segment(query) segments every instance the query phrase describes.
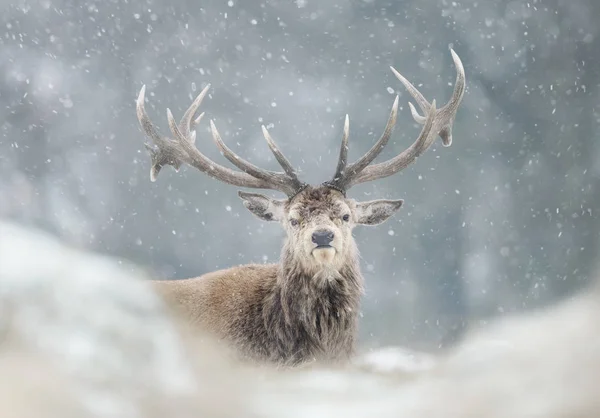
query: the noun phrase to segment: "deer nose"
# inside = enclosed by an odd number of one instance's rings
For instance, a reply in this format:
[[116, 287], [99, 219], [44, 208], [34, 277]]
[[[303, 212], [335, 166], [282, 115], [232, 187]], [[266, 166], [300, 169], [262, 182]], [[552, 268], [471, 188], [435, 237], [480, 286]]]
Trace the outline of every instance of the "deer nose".
[[327, 246], [332, 242], [334, 238], [334, 234], [332, 231], [328, 230], [316, 230], [312, 235], [312, 242], [316, 244], [318, 246]]

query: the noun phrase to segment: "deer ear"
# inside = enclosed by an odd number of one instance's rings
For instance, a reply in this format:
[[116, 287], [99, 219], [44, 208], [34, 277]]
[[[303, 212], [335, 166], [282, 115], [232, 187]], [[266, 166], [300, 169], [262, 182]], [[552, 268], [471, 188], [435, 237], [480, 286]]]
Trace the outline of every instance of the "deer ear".
[[370, 225], [377, 225], [383, 223], [397, 211], [403, 205], [403, 200], [372, 200], [374, 201], [361, 202], [356, 204], [355, 213], [355, 221], [357, 224]]
[[279, 221], [284, 218], [284, 209], [285, 201], [270, 198], [261, 194], [242, 192], [241, 191], [237, 193], [243, 201], [244, 206], [256, 216], [265, 221]]

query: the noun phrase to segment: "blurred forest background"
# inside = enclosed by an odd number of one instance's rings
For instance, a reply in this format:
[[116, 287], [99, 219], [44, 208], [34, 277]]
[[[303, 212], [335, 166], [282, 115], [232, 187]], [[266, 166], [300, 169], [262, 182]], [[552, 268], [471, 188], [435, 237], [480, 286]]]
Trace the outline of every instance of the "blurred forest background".
[[129, 259], [153, 271], [154, 277], [184, 278], [241, 263], [277, 261], [284, 233], [278, 224], [261, 222], [244, 209], [234, 189], [185, 166], [178, 174], [168, 166], [153, 184], [149, 179], [150, 162], [135, 113], [135, 100], [142, 85], [147, 84], [147, 111], [167, 135], [166, 107], [179, 118], [202, 87], [212, 83], [196, 145], [208, 156], [227, 165], [210, 138], [207, 121], [213, 117], [225, 141], [242, 156], [265, 168], [279, 169], [263, 140], [259, 125], [265, 124], [306, 181], [316, 183], [328, 179], [334, 171], [345, 113], [350, 114], [350, 159], [355, 159], [375, 142], [383, 130], [395, 94], [401, 94], [401, 109], [393, 140], [377, 161], [388, 158], [409, 146], [420, 130], [409, 114], [407, 93], [388, 68], [392, 65], [419, 87], [428, 99], [443, 103], [450, 97], [455, 77], [449, 46], [459, 54], [466, 69], [467, 91], [455, 122], [453, 146], [443, 149], [441, 141], [402, 174], [351, 189], [350, 198], [404, 198], [406, 204], [388, 223], [372, 228], [355, 229], [367, 289], [361, 325], [362, 348], [393, 344], [433, 349], [453, 342], [469, 324], [482, 324], [491, 317], [550, 304], [582, 288], [595, 274], [599, 252], [600, 156], [600, 3], [596, 0], [462, 1], [374, 0], [218, 1], [0, 0], [0, 131], [0, 217], [48, 230], [74, 246]]

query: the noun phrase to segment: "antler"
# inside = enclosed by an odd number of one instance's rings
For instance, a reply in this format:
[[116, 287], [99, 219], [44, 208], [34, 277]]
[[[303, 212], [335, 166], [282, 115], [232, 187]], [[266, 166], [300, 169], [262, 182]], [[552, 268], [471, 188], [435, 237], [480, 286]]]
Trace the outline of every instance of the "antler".
[[348, 119], [346, 115], [344, 131], [338, 164], [334, 178], [324, 184], [344, 193], [351, 187], [357, 184], [390, 176], [407, 167], [432, 145], [438, 134], [442, 139], [444, 146], [450, 146], [452, 142], [452, 128], [455, 116], [464, 94], [465, 86], [465, 75], [462, 63], [457, 54], [451, 48], [451, 53], [456, 67], [457, 75], [453, 95], [446, 105], [437, 110], [435, 100], [430, 104], [418, 90], [396, 70], [391, 67], [395, 75], [405, 86], [417, 103], [425, 116], [421, 116], [410, 102], [412, 117], [419, 123], [424, 125], [416, 141], [407, 149], [392, 159], [373, 165], [369, 165], [379, 154], [388, 142], [396, 121], [398, 102], [398, 96], [395, 100], [384, 132], [378, 141], [365, 155], [355, 162], [347, 166], [348, 133], [349, 129]]
[[[308, 186], [298, 179], [296, 172], [289, 161], [278, 148], [266, 128], [262, 126], [263, 134], [270, 149], [285, 172], [275, 172], [259, 168], [235, 154], [223, 141], [213, 121], [210, 122], [213, 139], [222, 153], [228, 160], [242, 171], [235, 171], [214, 162], [199, 151], [194, 145], [196, 137], [195, 127], [200, 121], [204, 113], [193, 119], [210, 86], [207, 85], [188, 108], [177, 125], [171, 112], [167, 109], [169, 126], [174, 139], [163, 137], [149, 119], [144, 107], [145, 95], [145, 86], [142, 87], [137, 100], [137, 115], [142, 128], [148, 137], [153, 140], [154, 145], [144, 143], [152, 158], [151, 181], [155, 181], [158, 174], [164, 165], [171, 165], [177, 170], [185, 163], [218, 180], [241, 187], [278, 190], [283, 192], [291, 198]], [[432, 145], [435, 139], [439, 135], [444, 146], [450, 146], [452, 142], [452, 125], [465, 91], [465, 75], [462, 63], [457, 54], [451, 48], [451, 52], [457, 71], [457, 75], [453, 95], [446, 105], [437, 110], [435, 100], [430, 104], [411, 83], [392, 67], [392, 71], [405, 86], [417, 103], [425, 116], [420, 115], [411, 102], [409, 104], [413, 118], [423, 127], [418, 137], [410, 147], [395, 157], [382, 163], [370, 165], [388, 143], [396, 123], [398, 106], [398, 95], [395, 99], [383, 134], [368, 152], [352, 164], [347, 164], [349, 125], [348, 114], [345, 119], [343, 138], [335, 174], [333, 179], [323, 184], [345, 194], [348, 189], [357, 184], [390, 176], [407, 167]]]
[[152, 162], [150, 177], [153, 182], [164, 165], [171, 165], [178, 171], [181, 165], [185, 163], [220, 181], [240, 187], [278, 190], [292, 197], [305, 188], [306, 184], [299, 180], [293, 167], [277, 147], [264, 126], [262, 127], [264, 135], [269, 147], [284, 170], [284, 173], [266, 170], [259, 168], [238, 156], [224, 144], [212, 119], [210, 122], [213, 139], [225, 157], [242, 171], [236, 171], [214, 162], [199, 151], [194, 145], [196, 137], [195, 127], [200, 121], [204, 113], [192, 120], [210, 87], [210, 83], [201, 92], [186, 111], [177, 125], [171, 112], [168, 108], [167, 113], [169, 127], [175, 139], [167, 138], [161, 135], [150, 120], [145, 110], [144, 104], [145, 98], [145, 85], [140, 91], [136, 105], [138, 119], [145, 134], [153, 140], [154, 146], [145, 142], [146, 147], [150, 153]]

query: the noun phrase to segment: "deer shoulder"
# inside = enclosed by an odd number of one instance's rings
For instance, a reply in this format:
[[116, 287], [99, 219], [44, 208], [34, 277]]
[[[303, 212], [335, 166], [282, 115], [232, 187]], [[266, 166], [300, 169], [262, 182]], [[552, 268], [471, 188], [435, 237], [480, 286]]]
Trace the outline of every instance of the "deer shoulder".
[[188, 322], [200, 326], [218, 334], [222, 334], [234, 326], [251, 310], [253, 305], [260, 304], [268, 292], [275, 284], [277, 269], [277, 264], [251, 264], [228, 268], [208, 273], [198, 277], [178, 280], [154, 280], [153, 284], [159, 292], [171, 306], [176, 308]]

